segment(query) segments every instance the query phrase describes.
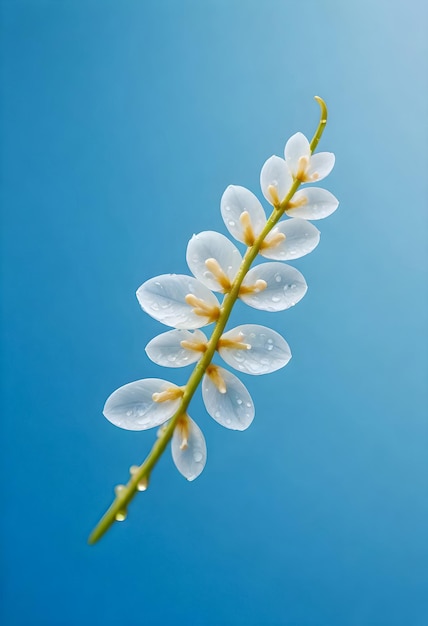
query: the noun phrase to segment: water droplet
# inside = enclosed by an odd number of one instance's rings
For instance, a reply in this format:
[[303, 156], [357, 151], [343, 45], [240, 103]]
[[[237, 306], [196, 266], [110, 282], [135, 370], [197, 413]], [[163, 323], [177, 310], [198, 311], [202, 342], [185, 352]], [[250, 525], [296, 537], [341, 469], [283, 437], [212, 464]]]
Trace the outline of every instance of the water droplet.
[[274, 347], [272, 343], [269, 344], [269, 342], [266, 347], [268, 351], [271, 351], [273, 348]]
[[119, 511], [118, 511], [115, 516], [115, 520], [119, 522], [125, 521], [127, 516], [127, 512], [126, 509], [124, 509]]
[[119, 484], [114, 488], [114, 492], [117, 497], [125, 488], [125, 485], [121, 484]]
[[229, 226], [234, 227], [235, 225], [235, 221], [231, 220], [229, 220]]
[[176, 360], [176, 355], [172, 354], [170, 354], [167, 356], [167, 360], [170, 362], [175, 362]]
[[221, 415], [220, 411], [216, 411], [214, 415], [215, 415], [216, 418], [220, 418], [221, 416]]
[[226, 424], [230, 425], [232, 422], [231, 418], [229, 417], [225, 419], [226, 423]]
[[275, 280], [278, 284], [279, 283], [283, 280], [282, 279], [281, 275], [277, 274], [275, 276]]
[[287, 285], [284, 286], [283, 291], [286, 292], [288, 291], [289, 287], [288, 283]]
[[143, 491], [147, 490], [148, 486], [148, 478], [146, 477], [144, 477], [138, 482], [137, 487], [138, 491], [142, 492]]
[[252, 404], [250, 402], [246, 402], [246, 406], [249, 408], [251, 408]]
[[274, 302], [276, 303], [280, 302], [281, 299], [280, 296], [276, 295], [273, 295], [271, 299], [273, 303]]
[[135, 465], [133, 465], [129, 468], [129, 472], [132, 477], [139, 469], [139, 466]]
[[126, 415], [127, 417], [131, 417], [133, 413], [133, 411], [132, 410], [128, 410], [127, 412], [126, 410]]
[[239, 363], [242, 363], [244, 360], [244, 358], [242, 354], [238, 351], [237, 351], [234, 356], [236, 361]]
[[292, 284], [291, 287], [292, 290], [297, 288], [297, 285], [296, 284]]
[[203, 458], [203, 454], [200, 452], [199, 451], [195, 451], [193, 455], [193, 458], [195, 462], [201, 462]]

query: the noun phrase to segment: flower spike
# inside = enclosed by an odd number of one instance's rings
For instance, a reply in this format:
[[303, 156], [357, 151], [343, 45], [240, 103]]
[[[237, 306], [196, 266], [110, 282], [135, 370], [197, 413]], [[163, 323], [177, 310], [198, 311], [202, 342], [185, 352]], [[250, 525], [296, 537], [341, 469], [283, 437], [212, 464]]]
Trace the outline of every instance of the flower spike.
[[[136, 494], [147, 489], [152, 471], [170, 443], [173, 461], [179, 472], [189, 481], [196, 479], [204, 469], [207, 457], [207, 447], [201, 428], [189, 417], [188, 408], [199, 386], [206, 411], [217, 423], [228, 429], [242, 431], [250, 427], [255, 415], [255, 406], [247, 388], [236, 375], [212, 362], [216, 353], [237, 372], [254, 376], [268, 374], [284, 367], [292, 357], [290, 347], [281, 335], [268, 327], [249, 323], [227, 328], [229, 319], [238, 298], [253, 308], [270, 312], [283, 311], [297, 304], [308, 290], [305, 278], [297, 269], [283, 262], [306, 256], [317, 247], [321, 235], [310, 221], [326, 218], [336, 210], [339, 201], [328, 191], [318, 187], [299, 188], [302, 184], [322, 181], [334, 166], [334, 154], [326, 152], [314, 153], [326, 126], [327, 110], [323, 99], [316, 97], [321, 110], [320, 121], [311, 142], [301, 133], [296, 133], [285, 143], [284, 158], [275, 155], [266, 160], [260, 173], [260, 185], [264, 197], [272, 208], [268, 218], [260, 201], [250, 190], [238, 185], [228, 185], [221, 198], [220, 209], [224, 223], [231, 236], [246, 248], [244, 254], [223, 234], [207, 230], [193, 236], [187, 246], [186, 261], [193, 276], [166, 274], [146, 280], [137, 290], [137, 298], [142, 310], [161, 323], [173, 328], [153, 338], [146, 346], [146, 353], [153, 362], [163, 367], [178, 368], [194, 364], [186, 385], [180, 386], [162, 379], [148, 378], [125, 384], [110, 395], [104, 407], [104, 415], [112, 424], [127, 430], [146, 430], [158, 426], [156, 440], [144, 463], [131, 466], [128, 484], [116, 486], [114, 501], [88, 539], [93, 544], [116, 522], [126, 520], [129, 504]], [[214, 324], [210, 333], [204, 334], [199, 328]], [[259, 256], [270, 261], [254, 264]], [[219, 294], [221, 303], [213, 293]]]

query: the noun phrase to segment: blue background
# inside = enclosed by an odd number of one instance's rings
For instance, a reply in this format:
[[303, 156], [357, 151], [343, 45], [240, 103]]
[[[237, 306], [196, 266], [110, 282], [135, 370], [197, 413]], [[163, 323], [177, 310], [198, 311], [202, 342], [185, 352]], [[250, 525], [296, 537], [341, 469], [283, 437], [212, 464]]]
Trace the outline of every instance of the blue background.
[[[2, 617], [6, 626], [136, 625], [255, 626], [426, 626], [428, 622], [427, 234], [428, 49], [426, 3], [413, 1], [144, 0], [7, 0], [2, 3], [2, 363], [3, 500]], [[140, 377], [162, 377], [183, 383], [189, 372], [162, 370], [145, 357], [144, 345], [165, 328], [142, 313], [133, 293], [140, 284], [157, 273], [186, 273], [185, 246], [193, 232], [225, 229], [218, 210], [221, 194], [229, 183], [245, 185], [261, 196], [257, 181], [261, 165], [272, 153], [281, 154], [286, 139], [299, 129], [310, 136], [318, 121], [317, 93], [329, 104], [330, 120], [319, 149], [335, 151], [338, 165], [324, 185], [342, 201], [334, 216], [317, 224], [323, 234], [318, 250], [295, 263], [309, 283], [308, 295], [294, 309], [273, 315], [238, 306], [233, 322], [268, 324], [286, 337], [294, 356], [287, 368], [269, 376], [244, 378], [256, 404], [256, 420], [244, 434], [224, 430], [206, 415], [198, 394], [189, 412], [202, 428], [208, 443], [208, 465], [199, 479], [190, 485], [176, 472], [168, 451], [155, 470], [149, 490], [134, 501], [127, 521], [114, 527], [95, 547], [86, 546], [87, 535], [111, 501], [113, 485], [127, 480], [128, 466], [143, 461], [155, 434], [119, 431], [102, 417], [103, 401], [118, 386]]]

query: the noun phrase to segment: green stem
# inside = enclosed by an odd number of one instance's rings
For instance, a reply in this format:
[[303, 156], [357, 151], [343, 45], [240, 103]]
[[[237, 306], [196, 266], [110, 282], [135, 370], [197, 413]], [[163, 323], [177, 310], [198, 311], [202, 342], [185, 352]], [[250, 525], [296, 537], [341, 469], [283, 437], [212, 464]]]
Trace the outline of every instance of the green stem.
[[[235, 303], [238, 298], [242, 283], [247, 273], [258, 254], [265, 238], [282, 216], [289, 202], [300, 185], [300, 181], [296, 179], [279, 207], [274, 208], [262, 231], [257, 238], [252, 246], [248, 247], [230, 290], [226, 295], [222, 303], [219, 316], [207, 345], [207, 348], [192, 372], [184, 389], [179, 408], [170, 420], [161, 430], [158, 438], [144, 462], [132, 475], [127, 485], [122, 488], [109, 508], [91, 534], [88, 541], [91, 545], [96, 543], [116, 521], [117, 516], [126, 513], [127, 507], [138, 491], [138, 485], [144, 480], [148, 482], [151, 472], [161, 456], [172, 437], [178, 419], [185, 414], [192, 398], [215, 353], [218, 342], [224, 330]], [[310, 145], [313, 153], [321, 137], [327, 121], [327, 109], [323, 100], [317, 96], [315, 98], [321, 107], [321, 118]]]

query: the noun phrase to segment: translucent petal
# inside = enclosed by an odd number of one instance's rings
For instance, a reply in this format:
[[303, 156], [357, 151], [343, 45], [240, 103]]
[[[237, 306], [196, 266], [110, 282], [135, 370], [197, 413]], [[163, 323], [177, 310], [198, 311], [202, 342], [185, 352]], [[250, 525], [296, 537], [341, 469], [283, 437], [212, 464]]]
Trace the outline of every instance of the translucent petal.
[[[171, 330], [154, 337], [147, 345], [145, 349], [147, 354], [151, 360], [159, 365], [172, 368], [177, 367], [182, 367], [198, 361], [204, 351], [196, 349], [198, 345], [203, 345], [207, 343], [207, 338], [203, 332], [197, 329], [193, 333], [187, 330]], [[185, 341], [195, 345], [195, 350], [181, 346], [181, 341]]]
[[194, 307], [186, 302], [185, 298], [187, 294], [192, 294], [214, 308], [219, 306], [217, 299], [209, 289], [195, 278], [186, 275], [166, 274], [150, 279], [140, 286], [136, 294], [141, 307], [151, 316], [166, 325], [177, 328], [188, 329], [198, 328], [208, 324], [212, 321], [208, 316], [197, 315], [194, 311]]
[[[280, 334], [264, 326], [252, 324], [247, 324], [236, 327], [224, 334], [221, 338], [219, 346], [219, 352], [222, 357], [229, 365], [242, 372], [253, 375], [259, 375], [273, 372], [285, 366], [291, 358], [291, 352], [289, 346]], [[241, 343], [246, 344], [251, 347], [244, 349], [239, 349], [231, 347], [221, 347], [221, 341], [225, 339], [232, 341], [239, 337]]]
[[201, 473], [205, 467], [207, 455], [207, 451], [205, 439], [201, 430], [195, 422], [187, 416], [181, 420], [185, 420], [183, 424], [179, 422], [173, 433], [171, 445], [172, 458], [178, 470], [187, 480], [191, 481], [197, 478]]
[[318, 245], [320, 238], [320, 233], [318, 229], [308, 221], [298, 218], [293, 218], [279, 222], [275, 229], [272, 231], [271, 236], [275, 236], [276, 233], [284, 233], [285, 239], [272, 248], [266, 248], [261, 250], [260, 254], [267, 258], [275, 260], [290, 260], [299, 258], [311, 252]]
[[317, 182], [321, 180], [327, 176], [332, 170], [334, 166], [335, 160], [335, 154], [328, 152], [321, 152], [313, 155], [310, 160], [309, 166], [306, 172], [307, 176], [310, 181]]
[[337, 209], [339, 202], [332, 193], [324, 189], [315, 187], [308, 187], [296, 192], [292, 199], [291, 203], [296, 208], [290, 208], [285, 211], [287, 215], [294, 217], [298, 217], [311, 220], [321, 219], [329, 216]]
[[219, 372], [225, 383], [226, 387], [226, 393], [221, 393], [218, 388], [209, 376], [206, 373], [202, 382], [202, 395], [207, 411], [218, 423], [227, 428], [235, 430], [246, 430], [253, 420], [255, 412], [254, 405], [250, 395], [243, 383], [234, 375], [223, 368], [218, 367]]
[[286, 163], [293, 176], [296, 176], [299, 169], [299, 159], [302, 157], [306, 157], [309, 164], [310, 154], [310, 145], [308, 140], [302, 133], [298, 132], [291, 137], [287, 142], [284, 151]]
[[210, 289], [214, 291], [224, 291], [224, 289], [215, 276], [207, 267], [205, 263], [208, 259], [215, 259], [218, 263], [229, 281], [232, 282], [238, 270], [242, 260], [241, 254], [236, 247], [228, 238], [221, 234], [214, 231], [205, 231], [191, 237], [187, 249], [186, 258], [188, 265], [194, 276]]
[[275, 188], [280, 203], [284, 199], [293, 182], [292, 177], [284, 159], [277, 156], [272, 156], [263, 165], [260, 176], [260, 182], [263, 195], [270, 204], [274, 204], [272, 196], [269, 188], [270, 186]]
[[245, 188], [240, 186], [230, 185], [225, 191], [221, 200], [221, 213], [226, 226], [229, 231], [237, 240], [245, 243], [243, 229], [240, 221], [240, 217], [243, 212], [248, 212], [256, 236], [261, 232], [266, 222], [266, 216], [263, 207], [257, 198], [252, 192]]
[[104, 416], [112, 423], [121, 428], [128, 430], [140, 431], [159, 426], [172, 417], [180, 405], [180, 397], [162, 402], [153, 402], [152, 395], [178, 386], [161, 379], [150, 378], [129, 383], [119, 388], [110, 395], [105, 404], [103, 411]]
[[302, 299], [307, 290], [307, 285], [303, 276], [299, 271], [292, 267], [279, 262], [271, 262], [256, 266], [248, 272], [243, 282], [243, 286], [251, 286], [255, 284], [257, 280], [262, 280], [266, 282], [267, 286], [264, 290], [254, 293], [241, 294], [240, 298], [247, 304], [257, 309], [269, 311], [273, 312], [283, 310], [293, 306]]

